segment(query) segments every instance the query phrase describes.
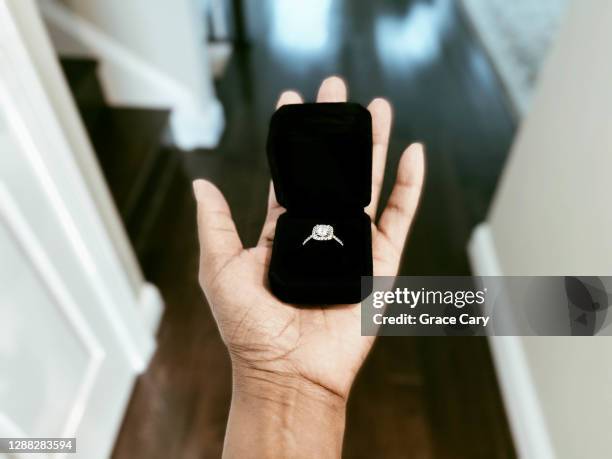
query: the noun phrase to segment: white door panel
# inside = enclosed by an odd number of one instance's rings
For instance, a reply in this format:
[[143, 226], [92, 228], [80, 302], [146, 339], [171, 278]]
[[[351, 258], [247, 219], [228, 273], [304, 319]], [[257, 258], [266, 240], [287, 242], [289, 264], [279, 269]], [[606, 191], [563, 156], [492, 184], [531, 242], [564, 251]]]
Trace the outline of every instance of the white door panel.
[[57, 275], [54, 268], [23, 219], [7, 190], [0, 185], [0, 259], [4, 261], [0, 266], [0, 310], [2, 314], [0, 341], [0, 374], [11, 376], [0, 380], [0, 405], [4, 414], [21, 431], [31, 436], [70, 436], [74, 434], [82, 416], [82, 412], [104, 355], [102, 348], [85, 321], [70, 294]]
[[[38, 177], [28, 155], [22, 153], [17, 140], [8, 130], [0, 108], [0, 264], [0, 416], [10, 428], [10, 432], [0, 434], [33, 437], [77, 437], [77, 457], [95, 458], [104, 457], [109, 453], [138, 369], [135, 365], [104, 303], [107, 297], [98, 294], [101, 283], [83, 262], [83, 255], [74, 244], [73, 235], [65, 229], [61, 219], [69, 218], [69, 203], [62, 202], [63, 210], [57, 211], [46, 186], [57, 186], [50, 181], [46, 183]], [[78, 234], [85, 239], [89, 236]]]
[[[0, 0], [0, 437], [77, 437], [77, 454], [66, 456], [91, 459], [109, 457], [136, 375], [144, 369], [155, 347], [154, 331], [145, 323], [139, 300], [154, 288], [142, 281], [135, 287], [120, 258], [76, 160], [75, 153], [41, 80], [59, 79], [58, 84], [64, 84], [32, 0]], [[66, 100], [62, 109], [74, 110], [73, 102]], [[50, 72], [40, 72], [43, 60]], [[47, 457], [43, 455], [22, 455], [16, 457]], [[83, 130], [79, 122], [71, 128]]]

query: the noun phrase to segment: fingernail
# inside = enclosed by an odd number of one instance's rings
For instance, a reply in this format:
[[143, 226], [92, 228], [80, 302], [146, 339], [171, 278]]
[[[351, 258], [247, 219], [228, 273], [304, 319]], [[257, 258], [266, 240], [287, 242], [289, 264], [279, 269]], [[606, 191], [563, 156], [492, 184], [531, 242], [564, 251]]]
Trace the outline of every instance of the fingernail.
[[425, 150], [424, 143], [419, 141], [419, 142], [414, 143], [414, 144], [416, 148], [414, 148], [412, 156], [416, 155], [417, 153], [424, 154]]
[[200, 179], [197, 179], [192, 182], [193, 191], [195, 199], [198, 200], [200, 193], [201, 195], [202, 188], [204, 185], [204, 180]]
[[373, 120], [378, 118], [378, 122], [389, 123], [386, 128], [389, 129], [390, 125], [390, 120], [392, 116], [392, 110], [391, 106], [389, 102], [382, 98], [376, 98], [369, 104], [368, 108], [372, 115]]

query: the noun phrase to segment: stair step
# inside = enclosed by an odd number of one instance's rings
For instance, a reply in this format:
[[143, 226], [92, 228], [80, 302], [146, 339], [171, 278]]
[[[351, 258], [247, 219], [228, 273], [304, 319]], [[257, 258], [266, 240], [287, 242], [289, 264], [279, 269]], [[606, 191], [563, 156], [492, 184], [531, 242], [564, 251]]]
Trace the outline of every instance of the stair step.
[[71, 88], [79, 88], [82, 82], [88, 80], [90, 76], [96, 76], [96, 73], [98, 64], [96, 60], [87, 58], [60, 58], [60, 64]]
[[162, 141], [165, 137], [168, 124], [169, 111], [156, 109], [106, 107], [98, 121], [94, 126], [88, 126], [89, 133], [94, 147], [119, 211], [126, 223], [128, 221], [138, 205], [149, 180], [162, 153]]
[[97, 69], [98, 65], [95, 60], [86, 58], [61, 58], [60, 63], [67, 81], [84, 122], [87, 125], [95, 124], [101, 113], [105, 105], [105, 101], [104, 94], [97, 75]]
[[[159, 180], [158, 185], [163, 189], [163, 193], [158, 193], [154, 212], [150, 212], [142, 220], [144, 228], [140, 234], [140, 243], [135, 245], [136, 252], [141, 264], [145, 278], [149, 280], [159, 279], [159, 270], [165, 269], [157, 262], [167, 250], [168, 242], [176, 237], [177, 232], [183, 234], [191, 234], [190, 230], [195, 226], [195, 202], [193, 198], [191, 180], [184, 168], [184, 153], [179, 150], [167, 151], [172, 166], [166, 167], [165, 178]], [[189, 238], [185, 238], [181, 247], [190, 251]], [[182, 254], [187, 258], [189, 253]]]
[[146, 205], [138, 205], [125, 223], [138, 258], [143, 262], [149, 250], [149, 243], [152, 235], [160, 223], [160, 216], [164, 208], [173, 206], [168, 201], [168, 197], [175, 181], [180, 172], [180, 152], [170, 148], [162, 148], [158, 159], [143, 190], [142, 195], [147, 201]]
[[167, 135], [169, 110], [132, 107], [110, 107], [106, 105], [103, 91], [97, 76], [97, 61], [90, 59], [61, 58], [61, 65], [90, 138], [111, 193], [141, 264], [146, 267], [144, 260], [153, 249], [150, 243], [152, 237], [159, 238], [160, 219], [167, 214], [168, 196], [176, 186], [177, 177], [180, 173], [180, 152], [163, 145]]

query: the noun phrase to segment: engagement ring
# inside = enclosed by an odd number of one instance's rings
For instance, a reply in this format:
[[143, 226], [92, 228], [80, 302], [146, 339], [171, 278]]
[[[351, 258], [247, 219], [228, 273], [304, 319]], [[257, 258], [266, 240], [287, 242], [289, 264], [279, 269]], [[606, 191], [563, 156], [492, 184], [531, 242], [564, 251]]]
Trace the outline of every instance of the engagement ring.
[[334, 228], [330, 225], [319, 225], [314, 226], [312, 230], [312, 234], [304, 240], [303, 245], [305, 245], [308, 241], [312, 239], [320, 241], [327, 241], [332, 239], [336, 241], [343, 246], [343, 242], [339, 238], [334, 235]]

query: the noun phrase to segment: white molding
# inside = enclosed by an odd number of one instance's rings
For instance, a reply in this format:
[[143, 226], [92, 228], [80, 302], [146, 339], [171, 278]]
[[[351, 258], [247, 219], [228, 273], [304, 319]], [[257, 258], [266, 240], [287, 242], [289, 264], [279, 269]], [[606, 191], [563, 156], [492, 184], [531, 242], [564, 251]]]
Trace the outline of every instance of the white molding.
[[208, 43], [209, 59], [212, 73], [215, 79], [220, 79], [224, 74], [233, 52], [233, 47], [232, 43], [228, 41], [222, 42], [212, 42]]
[[[37, 178], [67, 238], [72, 252], [78, 259], [83, 267], [83, 271], [101, 304], [105, 313], [124, 346], [132, 367], [138, 372], [145, 368], [155, 348], [153, 337], [148, 334], [136, 309], [136, 293], [131, 288], [129, 281], [106, 231], [98, 210], [91, 196], [67, 139], [40, 80], [41, 76], [32, 60], [7, 3], [0, 2], [0, 59], [0, 101], [5, 109], [6, 120], [21, 151]], [[70, 200], [65, 198], [70, 192]]]
[[0, 412], [0, 438], [25, 438], [29, 437], [25, 433], [23, 429], [12, 419], [8, 417], [4, 412]]
[[539, 401], [520, 338], [513, 336], [490, 336], [488, 337], [503, 398], [518, 456], [525, 459], [552, 459], [556, 457], [550, 438], [543, 413]]
[[[527, 459], [552, 459], [556, 458], [546, 423], [521, 339], [516, 336], [488, 336], [495, 367], [518, 456]], [[468, 243], [468, 254], [474, 275], [483, 276], [502, 276], [503, 274], [494, 243], [490, 226], [483, 222], [475, 228]]]
[[153, 284], [145, 283], [141, 289], [138, 301], [140, 310], [143, 316], [145, 322], [145, 326], [154, 334], [158, 329], [164, 309], [164, 301], [158, 289]]
[[[74, 253], [82, 263], [85, 272], [105, 308], [108, 317], [114, 326], [125, 345], [126, 352], [134, 368], [138, 370], [145, 368], [154, 348], [154, 343], [143, 333], [136, 333], [136, 330], [125, 323], [125, 316], [116, 312], [117, 305], [115, 302], [119, 296], [126, 303], [130, 303], [130, 292], [128, 287], [120, 292], [116, 284], [114, 294], [110, 291], [100, 275], [100, 264], [91, 253], [78, 227], [42, 158], [43, 153], [39, 150], [32, 136], [37, 135], [44, 135], [42, 131], [34, 132], [26, 126], [26, 121], [21, 119], [19, 110], [14, 104], [5, 88], [0, 86], [0, 99], [7, 108], [7, 120], [28, 161], [31, 165], [53, 208], [64, 231], [69, 237], [69, 241]], [[127, 286], [127, 279], [115, 272], [111, 272], [112, 276], [117, 280], [122, 281], [122, 287]], [[67, 163], [62, 165], [66, 171], [72, 166], [76, 172], [76, 166]], [[89, 203], [88, 211], [92, 212], [93, 206]], [[82, 190], [85, 184], [80, 183]]]
[[74, 436], [81, 421], [87, 402], [91, 395], [105, 355], [105, 351], [79, 309], [71, 294], [54, 267], [37, 238], [33, 233], [7, 188], [0, 181], [0, 219], [5, 225], [14, 241], [26, 255], [26, 259], [32, 269], [53, 299], [54, 304], [72, 327], [75, 334], [86, 350], [90, 358], [84, 375], [81, 381], [65, 425], [61, 434], [67, 437]]
[[[28, 258], [54, 296], [47, 298], [72, 309], [78, 308], [78, 314], [66, 311], [69, 320], [78, 325], [80, 315], [88, 324], [104, 353], [92, 391], [85, 404], [81, 382], [90, 379], [89, 359], [63, 375], [74, 391], [65, 394], [66, 399], [79, 405], [58, 420], [54, 413], [27, 411], [24, 423], [43, 428], [58, 426], [72, 431], [78, 422], [77, 436], [83, 440], [80, 456], [105, 457], [109, 455], [137, 373], [145, 368], [155, 348], [155, 340], [138, 308], [143, 280], [133, 284], [121, 259], [91, 188], [91, 177], [100, 176], [99, 168], [90, 168], [91, 175], [85, 174], [79, 156], [91, 154], [84, 132], [57, 63], [57, 59], [42, 25], [34, 0], [0, 0], [0, 130], [9, 142], [2, 142], [0, 158], [0, 181], [7, 192], [0, 196], [0, 227], [5, 219], [14, 227], [10, 232], [26, 243], [16, 246], [21, 252], [9, 254]], [[28, 398], [31, 391], [39, 399], [54, 403], [53, 385], [62, 384], [61, 378], [49, 379], [54, 384], [39, 390], [39, 371], [35, 373], [23, 373], [15, 376], [27, 376], [16, 395]], [[19, 300], [30, 301], [28, 308], [37, 307], [38, 292], [24, 290], [30, 286], [34, 289], [43, 288], [32, 278], [17, 291]], [[40, 341], [48, 346], [39, 352], [59, 353], [68, 343]], [[0, 430], [15, 430], [16, 426], [0, 416]], [[65, 335], [56, 335], [59, 341]]]
[[224, 128], [224, 115], [221, 103], [214, 97], [202, 101], [200, 95], [191, 90], [131, 51], [112, 37], [102, 32], [92, 24], [75, 14], [56, 0], [46, 0], [40, 3], [41, 11], [49, 24], [77, 43], [99, 61], [100, 77], [109, 105], [131, 105], [158, 108], [168, 108], [172, 109], [171, 126], [173, 140], [180, 149], [188, 150], [199, 147], [214, 148], [218, 143]]
[[474, 274], [480, 276], [499, 276], [503, 275], [496, 252], [489, 225], [485, 223], [480, 223], [473, 231], [468, 244], [468, 256]]
[[191, 102], [183, 105], [176, 105], [171, 114], [170, 123], [174, 143], [183, 150], [191, 150], [197, 148], [213, 148], [217, 146], [225, 126], [224, 113], [221, 103], [216, 99], [210, 101], [205, 107], [199, 106]]

